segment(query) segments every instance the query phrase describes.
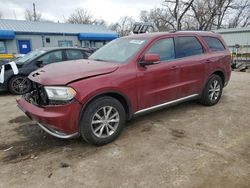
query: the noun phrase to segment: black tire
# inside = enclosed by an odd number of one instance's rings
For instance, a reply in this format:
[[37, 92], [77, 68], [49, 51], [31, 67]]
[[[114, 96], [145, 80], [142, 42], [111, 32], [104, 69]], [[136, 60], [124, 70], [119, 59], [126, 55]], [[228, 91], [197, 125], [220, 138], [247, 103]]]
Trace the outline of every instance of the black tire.
[[[111, 142], [117, 138], [120, 134], [121, 133], [125, 123], [125, 111], [123, 106], [117, 99], [107, 96], [96, 99], [87, 106], [86, 110], [83, 111], [82, 117], [80, 123], [80, 129], [81, 135], [86, 142], [99, 146], [107, 144]], [[106, 122], [108, 121], [112, 121], [103, 117], [110, 117], [110, 119], [112, 115], [116, 115], [112, 120], [116, 122]], [[114, 130], [110, 130], [110, 125], [112, 125], [113, 129], [116, 129]], [[104, 111], [106, 111], [107, 116], [104, 115]], [[101, 123], [95, 123], [99, 121], [103, 122]], [[99, 129], [100, 126], [105, 127]], [[95, 133], [95, 130], [99, 130], [97, 131]]]
[[17, 95], [21, 95], [26, 93], [30, 91], [31, 90], [31, 86], [32, 86], [31, 82], [26, 76], [20, 75], [16, 75], [18, 76], [13, 76], [8, 82], [8, 89], [10, 93]]
[[[211, 106], [217, 104], [221, 97], [223, 89], [223, 85], [222, 78], [219, 76], [214, 74], [210, 76], [203, 91], [200, 101], [200, 103], [207, 106]], [[215, 87], [215, 83], [217, 83], [217, 87]], [[219, 91], [217, 93], [217, 91], [219, 87]], [[212, 88], [218, 88], [216, 89], [212, 90], [214, 89]], [[212, 94], [213, 93], [215, 94]]]

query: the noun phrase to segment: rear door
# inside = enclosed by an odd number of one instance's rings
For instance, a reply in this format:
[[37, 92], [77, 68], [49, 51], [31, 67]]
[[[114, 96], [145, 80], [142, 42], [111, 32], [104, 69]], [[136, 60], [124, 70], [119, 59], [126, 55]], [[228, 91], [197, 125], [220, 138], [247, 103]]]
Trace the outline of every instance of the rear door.
[[196, 94], [200, 94], [202, 90], [205, 80], [207, 72], [207, 55], [205, 55], [206, 50], [202, 45], [202, 44], [198, 37], [194, 36], [178, 36], [175, 38], [176, 46], [176, 51], [177, 61], [176, 63], [180, 70], [179, 69], [178, 82], [178, 86], [180, 90], [180, 97], [184, 97]]
[[211, 75], [214, 71], [215, 70], [224, 70], [224, 73], [226, 77], [225, 80], [226, 82], [229, 78], [231, 73], [231, 55], [229, 51], [219, 39], [211, 36], [202, 36], [203, 39], [209, 48], [210, 52], [209, 64], [210, 68], [210, 73]]
[[138, 75], [139, 85], [138, 94], [139, 108], [144, 109], [176, 99], [179, 97], [178, 84], [177, 80], [178, 76], [178, 68], [176, 65], [175, 55], [174, 38], [164, 38], [160, 39], [153, 44], [149, 48], [145, 53], [149, 53], [158, 54], [160, 57], [160, 63], [158, 64], [151, 65], [144, 67], [139, 66], [138, 71]]

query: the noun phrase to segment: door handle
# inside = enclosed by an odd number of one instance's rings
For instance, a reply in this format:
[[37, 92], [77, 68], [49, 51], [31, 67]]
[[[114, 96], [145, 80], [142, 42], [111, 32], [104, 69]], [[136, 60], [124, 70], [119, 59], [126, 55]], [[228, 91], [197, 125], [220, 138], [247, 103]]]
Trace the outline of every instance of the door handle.
[[178, 66], [173, 66], [169, 69], [174, 70], [181, 68]]

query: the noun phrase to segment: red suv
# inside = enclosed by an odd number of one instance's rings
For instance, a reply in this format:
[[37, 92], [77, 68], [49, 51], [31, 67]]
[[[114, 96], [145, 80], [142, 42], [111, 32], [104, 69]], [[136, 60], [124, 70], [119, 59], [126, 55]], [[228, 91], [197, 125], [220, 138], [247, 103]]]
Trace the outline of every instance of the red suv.
[[87, 142], [97, 145], [104, 145], [116, 139], [123, 129], [125, 121], [137, 115], [188, 100], [199, 99], [202, 104], [210, 106], [216, 104], [220, 99], [223, 89], [228, 83], [231, 72], [230, 64], [231, 60], [230, 52], [220, 35], [210, 32], [189, 32], [179, 31], [171, 33], [158, 33], [134, 35], [114, 40], [91, 55], [88, 60], [79, 60], [48, 65], [30, 74], [29, 78], [33, 84], [33, 90], [22, 97], [18, 102], [18, 106], [32, 119], [36, 121], [40, 127], [50, 134], [60, 138], [69, 138], [81, 135]]

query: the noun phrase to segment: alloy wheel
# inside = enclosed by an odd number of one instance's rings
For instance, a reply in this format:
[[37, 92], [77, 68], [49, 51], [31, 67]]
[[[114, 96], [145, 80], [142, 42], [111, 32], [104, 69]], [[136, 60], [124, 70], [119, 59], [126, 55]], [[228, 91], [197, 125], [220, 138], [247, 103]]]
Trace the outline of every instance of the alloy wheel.
[[96, 137], [101, 138], [106, 138], [110, 136], [116, 132], [114, 131], [116, 131], [120, 121], [119, 113], [118, 113], [117, 109], [111, 106], [105, 106], [101, 108], [100, 108], [94, 115], [92, 119], [91, 126], [93, 132]]
[[210, 84], [209, 91], [209, 98], [211, 101], [215, 101], [217, 100], [219, 96], [221, 91], [221, 87], [218, 81], [216, 80], [215, 80]]
[[18, 94], [22, 94], [28, 92], [29, 88], [29, 82], [26, 78], [19, 77], [15, 78], [12, 82], [12, 88], [14, 92]]

